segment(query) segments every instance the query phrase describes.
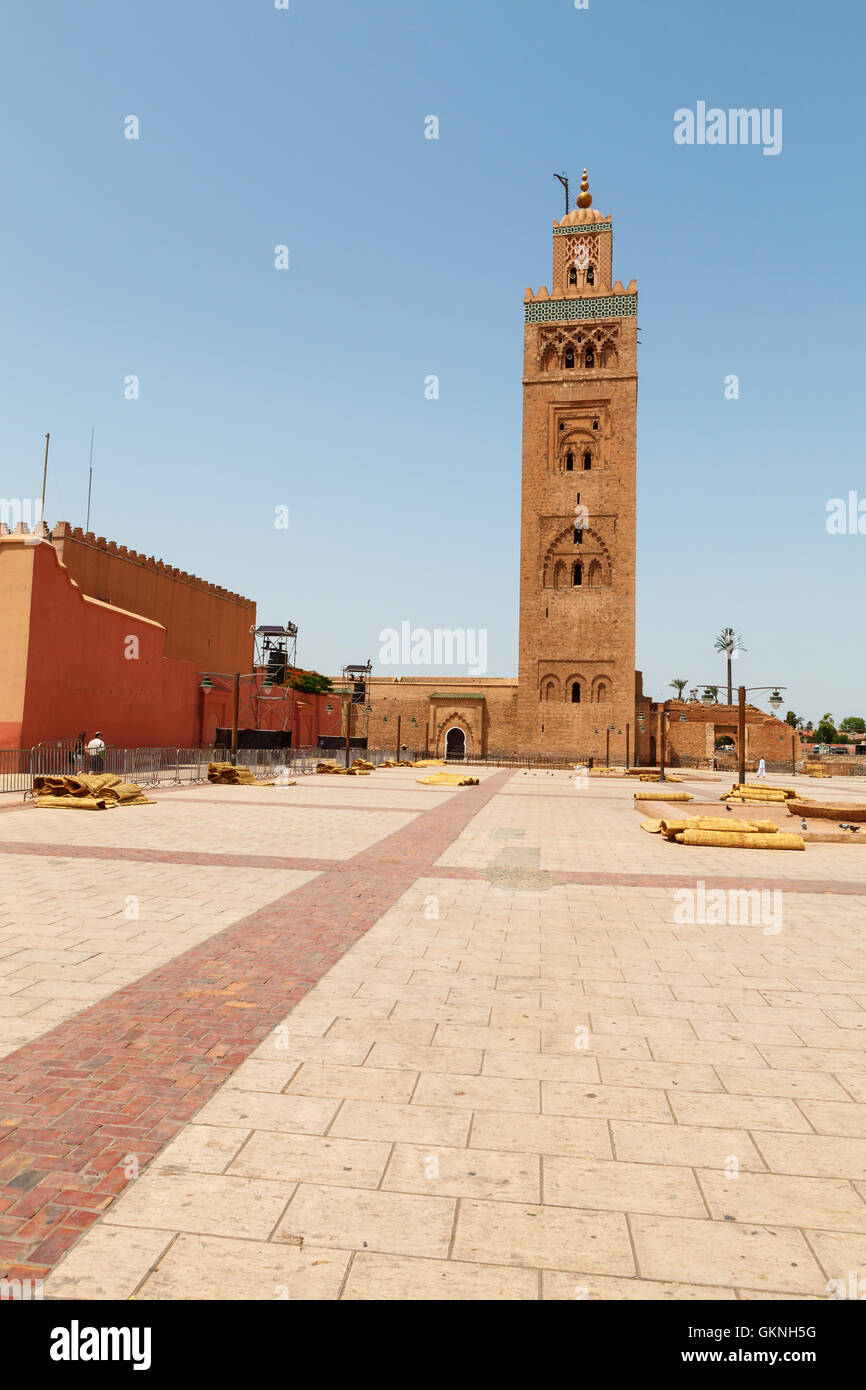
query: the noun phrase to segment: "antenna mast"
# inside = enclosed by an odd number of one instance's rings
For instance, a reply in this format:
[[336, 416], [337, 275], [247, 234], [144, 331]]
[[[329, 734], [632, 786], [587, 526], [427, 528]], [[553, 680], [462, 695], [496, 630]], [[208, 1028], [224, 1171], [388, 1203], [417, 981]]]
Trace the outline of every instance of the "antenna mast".
[[93, 447], [95, 427], [92, 427], [91, 435], [90, 454], [89, 480], [88, 487], [87, 514], [85, 532], [89, 532], [90, 528], [91, 491], [92, 489], [92, 471]]

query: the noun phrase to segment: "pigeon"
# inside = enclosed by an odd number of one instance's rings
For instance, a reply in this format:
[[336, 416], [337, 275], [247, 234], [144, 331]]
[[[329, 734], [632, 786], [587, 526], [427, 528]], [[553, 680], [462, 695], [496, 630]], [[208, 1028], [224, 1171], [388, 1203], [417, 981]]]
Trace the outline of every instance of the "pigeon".
[[807, 822], [804, 816], [801, 820], [801, 827], [804, 831], [808, 829]]
[[851, 824], [845, 823], [840, 823], [839, 828], [846, 831], [850, 831], [854, 833], [858, 832], [860, 827]]
[[732, 808], [730, 804], [726, 804], [726, 812], [730, 813], [732, 812]]

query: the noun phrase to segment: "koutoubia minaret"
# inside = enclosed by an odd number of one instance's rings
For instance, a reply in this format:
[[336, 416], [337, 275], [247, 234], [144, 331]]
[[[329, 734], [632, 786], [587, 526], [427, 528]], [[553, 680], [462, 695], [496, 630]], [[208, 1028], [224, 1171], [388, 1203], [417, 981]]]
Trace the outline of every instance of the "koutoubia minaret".
[[637, 344], [637, 285], [612, 282], [612, 218], [594, 211], [585, 169], [576, 207], [553, 226], [553, 289], [525, 293], [525, 332], [518, 719], [520, 744], [525, 749], [603, 758], [609, 731], [611, 754], [624, 754], [627, 723], [635, 746], [635, 567]]

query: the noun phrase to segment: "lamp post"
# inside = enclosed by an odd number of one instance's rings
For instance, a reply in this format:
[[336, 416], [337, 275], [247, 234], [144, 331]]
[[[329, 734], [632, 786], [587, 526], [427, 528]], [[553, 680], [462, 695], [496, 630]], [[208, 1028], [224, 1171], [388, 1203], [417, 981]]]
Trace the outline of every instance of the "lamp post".
[[607, 727], [606, 734], [606, 767], [609, 768], [610, 764], [610, 735], [615, 729], [615, 724], [611, 724]]
[[[240, 681], [245, 680], [257, 680], [257, 671], [242, 675], [238, 672], [230, 673], [210, 672], [205, 674], [200, 686], [205, 695], [215, 688], [210, 675], [216, 675], [222, 678], [232, 680], [232, 701], [231, 758], [232, 763], [236, 760], [238, 735]], [[263, 690], [272, 688], [273, 682], [266, 678], [262, 686]]]
[[745, 766], [746, 760], [745, 742], [746, 734], [746, 695], [750, 692], [754, 693], [768, 690], [772, 691], [769, 702], [774, 712], [783, 704], [781, 691], [787, 688], [777, 685], [762, 687], [751, 687], [739, 686], [738, 692], [738, 779], [741, 785], [745, 782], [746, 770]]
[[[781, 692], [787, 688], [776, 684], [775, 686], [751, 687], [739, 686], [738, 691], [738, 779], [741, 784], [745, 782], [745, 768], [746, 754], [745, 750], [746, 734], [746, 694], [767, 691], [771, 691], [769, 702], [775, 713], [784, 701]], [[704, 690], [700, 701], [707, 707], [716, 702], [711, 683], [704, 683]]]
[[665, 771], [667, 715], [666, 711], [660, 706], [658, 713], [659, 764], [659, 782], [666, 782]]
[[341, 698], [346, 698], [346, 724], [345, 747], [345, 766], [347, 770], [350, 765], [351, 722], [352, 707], [352, 692], [350, 688], [348, 691], [342, 693]]

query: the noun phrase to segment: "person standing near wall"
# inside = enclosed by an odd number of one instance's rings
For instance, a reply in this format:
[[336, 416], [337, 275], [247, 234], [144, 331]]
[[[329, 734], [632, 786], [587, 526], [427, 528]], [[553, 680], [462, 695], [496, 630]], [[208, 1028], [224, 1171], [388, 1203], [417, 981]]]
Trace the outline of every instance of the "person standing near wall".
[[106, 746], [100, 731], [96, 731], [93, 738], [86, 744], [90, 773], [97, 773], [102, 771]]
[[69, 756], [69, 761], [73, 769], [77, 773], [83, 772], [84, 764], [86, 737], [86, 733], [83, 731], [76, 736], [74, 745]]

